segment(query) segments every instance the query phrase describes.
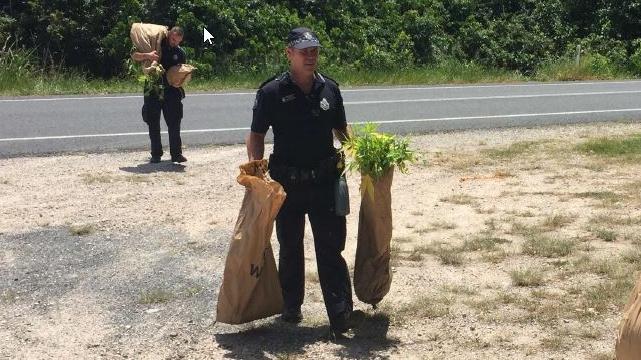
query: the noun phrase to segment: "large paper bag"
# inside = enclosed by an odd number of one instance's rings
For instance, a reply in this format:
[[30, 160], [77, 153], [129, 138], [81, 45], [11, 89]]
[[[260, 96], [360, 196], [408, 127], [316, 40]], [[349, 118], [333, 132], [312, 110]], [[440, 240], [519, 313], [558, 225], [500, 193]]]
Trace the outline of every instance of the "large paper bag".
[[275, 261], [270, 241], [275, 218], [285, 199], [285, 192], [280, 184], [266, 177], [267, 169], [267, 160], [256, 160], [240, 166], [240, 174], [236, 180], [246, 188], [242, 206], [236, 223], [225, 266], [222, 285], [219, 292], [217, 306], [217, 321], [229, 324], [239, 324], [271, 316], [280, 313], [283, 307], [283, 300]]
[[623, 312], [623, 317], [619, 326], [619, 332], [616, 344], [616, 360], [641, 360], [641, 276], [640, 276], [631, 294]]
[[[161, 41], [167, 37], [168, 28], [165, 26], [152, 24], [138, 23], [133, 23], [130, 32], [130, 37], [137, 51], [143, 53], [147, 53], [155, 50], [160, 57], [161, 55]], [[147, 74], [151, 69], [152, 65], [152, 61], [148, 60], [142, 61], [143, 73]]]
[[388, 292], [391, 286], [392, 276], [390, 265], [390, 245], [392, 234], [391, 187], [393, 176], [393, 167], [377, 180], [373, 180], [373, 184], [367, 185], [362, 182], [372, 180], [362, 176], [361, 187], [365, 189], [362, 193], [362, 197], [359, 218], [356, 255], [354, 273], [354, 287], [357, 297], [362, 301], [369, 304], [376, 305]]
[[191, 65], [185, 64], [176, 65], [171, 67], [167, 72], [167, 80], [170, 85], [177, 88], [185, 86], [191, 79], [192, 73], [195, 68]]

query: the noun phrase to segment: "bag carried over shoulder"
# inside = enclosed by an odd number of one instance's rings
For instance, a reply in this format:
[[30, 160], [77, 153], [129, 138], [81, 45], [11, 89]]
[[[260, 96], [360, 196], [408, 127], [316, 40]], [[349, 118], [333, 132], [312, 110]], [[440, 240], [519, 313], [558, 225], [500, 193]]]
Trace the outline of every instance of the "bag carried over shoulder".
[[222, 284], [218, 296], [216, 321], [229, 324], [240, 324], [278, 314], [283, 310], [283, 300], [275, 261], [270, 242], [275, 218], [284, 202], [286, 195], [281, 185], [267, 177], [267, 160], [256, 160], [240, 166], [240, 174], [237, 178], [238, 183], [245, 187], [245, 194], [236, 224], [226, 260]]
[[631, 294], [623, 312], [623, 317], [619, 326], [619, 332], [616, 344], [616, 360], [637, 360], [641, 359], [641, 276], [640, 276]]
[[[137, 52], [146, 53], [156, 50], [159, 56], [161, 55], [161, 43], [167, 36], [168, 30], [167, 26], [153, 24], [139, 23], [133, 23], [130, 32], [130, 37], [135, 47]], [[142, 62], [144, 74], [150, 73], [152, 66], [152, 61], [146, 60]]]

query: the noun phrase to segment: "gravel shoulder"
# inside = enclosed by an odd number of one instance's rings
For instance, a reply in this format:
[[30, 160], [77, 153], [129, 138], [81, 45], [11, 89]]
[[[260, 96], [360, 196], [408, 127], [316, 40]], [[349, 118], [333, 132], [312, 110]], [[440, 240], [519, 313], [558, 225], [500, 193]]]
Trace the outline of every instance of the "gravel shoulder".
[[[624, 280], [627, 287], [640, 268], [618, 277], [585, 265], [620, 257], [640, 248], [641, 205], [637, 162], [608, 160], [576, 151], [574, 146], [591, 138], [641, 134], [641, 124], [633, 122], [438, 133], [410, 137], [413, 146], [422, 156], [407, 174], [395, 174], [392, 190], [394, 222], [393, 255], [394, 277], [392, 289], [377, 311], [357, 301], [358, 325], [350, 339], [333, 342], [326, 341], [327, 325], [314, 263], [311, 229], [306, 226], [307, 288], [303, 324], [291, 327], [272, 318], [241, 326], [215, 324], [215, 302], [223, 272], [225, 256], [245, 189], [235, 182], [239, 166], [247, 157], [243, 146], [186, 148], [187, 164], [147, 164], [147, 152], [76, 154], [0, 159], [0, 358], [23, 359], [46, 358], [235, 358], [258, 359], [289, 358], [607, 359], [611, 359], [623, 297], [589, 304], [588, 291]], [[522, 251], [532, 236], [527, 229], [541, 236], [574, 243], [571, 253], [545, 257]], [[354, 261], [359, 202], [357, 174], [348, 177], [352, 198], [345, 256], [351, 268]], [[535, 269], [544, 277], [537, 286], [515, 286], [513, 271]], [[478, 250], [468, 244], [485, 236], [497, 243]], [[599, 216], [634, 220], [598, 223]], [[459, 256], [459, 263], [443, 261], [448, 251]], [[610, 231], [613, 238], [604, 240], [598, 230]], [[564, 311], [545, 311], [555, 307]]]

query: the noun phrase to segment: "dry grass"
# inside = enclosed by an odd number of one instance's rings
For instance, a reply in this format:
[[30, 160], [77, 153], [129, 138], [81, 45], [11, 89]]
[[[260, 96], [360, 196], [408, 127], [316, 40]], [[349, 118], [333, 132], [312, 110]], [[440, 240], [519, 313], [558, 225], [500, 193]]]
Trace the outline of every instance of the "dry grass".
[[430, 223], [427, 227], [414, 228], [414, 232], [418, 233], [419, 234], [423, 234], [440, 230], [450, 230], [455, 229], [457, 228], [457, 224], [445, 221], [437, 221], [439, 222], [434, 222]]
[[14, 290], [10, 289], [4, 289], [0, 295], [0, 303], [8, 304], [12, 304], [15, 303], [18, 298], [18, 295]]
[[390, 305], [387, 303], [383, 306], [383, 310], [387, 312], [396, 323], [402, 323], [411, 318], [415, 320], [418, 319], [435, 319], [449, 315], [450, 307], [454, 302], [453, 297], [443, 296], [436, 297], [434, 296], [420, 296], [412, 299], [410, 302], [395, 306]]
[[438, 199], [442, 202], [447, 202], [459, 205], [470, 205], [474, 203], [476, 199], [476, 198], [467, 194], [457, 194], [449, 196]]
[[541, 270], [528, 268], [526, 269], [522, 269], [512, 270], [510, 273], [510, 277], [514, 286], [523, 287], [534, 287], [539, 286], [543, 284], [545, 278], [544, 274]]
[[491, 251], [495, 250], [497, 246], [503, 244], [510, 243], [511, 241], [497, 236], [489, 232], [485, 232], [475, 236], [470, 239], [466, 240], [462, 246], [462, 251]]
[[524, 242], [522, 246], [522, 253], [526, 255], [551, 258], [568, 256], [574, 251], [576, 244], [574, 241], [561, 238], [556, 238], [540, 235], [536, 235], [532, 236], [529, 236]]
[[79, 236], [83, 236], [91, 234], [95, 232], [95, 230], [93, 226], [89, 224], [83, 224], [79, 225], [73, 225], [69, 226], [69, 231], [72, 235]]
[[556, 214], [550, 215], [545, 217], [542, 222], [541, 226], [547, 229], [557, 229], [572, 223], [574, 221], [575, 217], [567, 215]]
[[159, 304], [166, 303], [170, 301], [175, 297], [174, 294], [169, 291], [162, 289], [156, 289], [146, 290], [141, 292], [139, 296], [138, 302], [141, 304]]
[[438, 251], [437, 256], [442, 265], [461, 266], [465, 259], [458, 248], [442, 248]]
[[600, 228], [590, 228], [590, 230], [589, 231], [593, 233], [597, 238], [607, 242], [611, 242], [616, 240], [617, 236], [618, 236], [616, 232], [611, 230]]

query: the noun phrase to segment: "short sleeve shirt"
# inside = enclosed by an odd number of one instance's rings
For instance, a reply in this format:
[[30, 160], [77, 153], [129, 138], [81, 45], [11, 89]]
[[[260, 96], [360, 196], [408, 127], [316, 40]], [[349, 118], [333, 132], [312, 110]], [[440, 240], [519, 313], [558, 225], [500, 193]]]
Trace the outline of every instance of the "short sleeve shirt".
[[305, 95], [291, 79], [288, 72], [265, 83], [257, 92], [253, 112], [251, 131], [263, 134], [271, 127], [274, 134], [274, 155], [279, 162], [287, 165], [308, 168], [317, 166], [319, 162], [335, 154], [335, 150], [333, 146], [333, 129], [344, 129], [347, 125], [342, 96], [336, 82], [317, 73], [310, 94]]
[[[173, 66], [186, 63], [186, 54], [184, 50], [180, 46], [174, 47], [170, 47], [166, 38], [161, 42], [161, 55], [160, 62], [163, 67], [166, 71]], [[163, 76], [163, 80], [166, 86], [167, 85], [167, 81], [165, 76]]]

